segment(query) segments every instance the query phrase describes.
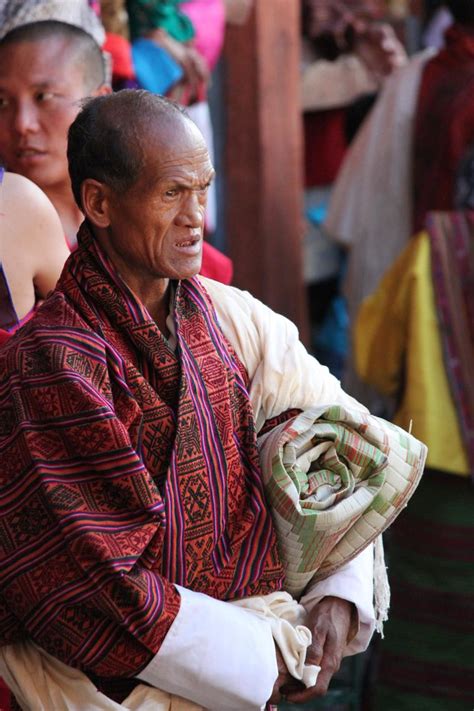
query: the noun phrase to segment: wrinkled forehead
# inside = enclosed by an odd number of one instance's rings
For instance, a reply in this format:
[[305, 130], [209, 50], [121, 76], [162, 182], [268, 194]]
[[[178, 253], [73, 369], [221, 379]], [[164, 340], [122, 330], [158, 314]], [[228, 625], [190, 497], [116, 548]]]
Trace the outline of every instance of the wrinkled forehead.
[[137, 145], [144, 165], [154, 165], [154, 172], [167, 173], [174, 168], [181, 168], [201, 173], [209, 172], [213, 169], [207, 145], [201, 133], [195, 124], [189, 119], [183, 116], [172, 116], [158, 117], [154, 120], [146, 122], [142, 129]]

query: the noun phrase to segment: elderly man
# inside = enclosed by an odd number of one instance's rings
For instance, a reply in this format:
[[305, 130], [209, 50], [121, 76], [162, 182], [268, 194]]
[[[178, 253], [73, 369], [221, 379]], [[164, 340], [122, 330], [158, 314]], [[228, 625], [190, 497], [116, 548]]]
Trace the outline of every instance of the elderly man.
[[227, 601], [279, 590], [284, 582], [272, 522], [263, 495], [255, 434], [270, 419], [315, 403], [354, 402], [341, 391], [339, 383], [302, 348], [295, 327], [244, 292], [195, 276], [200, 268], [206, 194], [214, 173], [202, 135], [176, 105], [145, 91], [124, 91], [90, 100], [70, 128], [68, 155], [74, 194], [86, 220], [54, 293], [0, 354], [1, 583], [0, 641], [5, 646], [29, 639], [53, 657], [84, 672], [104, 694], [120, 703], [140, 680], [211, 709], [258, 709], [270, 700], [279, 701], [283, 687], [295, 702], [323, 694], [343, 654], [362, 650], [373, 631], [371, 548], [303, 596], [314, 638], [307, 659], [323, 667], [315, 687], [295, 690], [278, 654], [266, 619], [257, 617]]

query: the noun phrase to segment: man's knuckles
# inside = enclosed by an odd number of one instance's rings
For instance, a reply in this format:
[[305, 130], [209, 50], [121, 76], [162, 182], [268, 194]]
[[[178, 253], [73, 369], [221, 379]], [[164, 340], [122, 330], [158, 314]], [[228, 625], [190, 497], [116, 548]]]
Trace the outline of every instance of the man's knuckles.
[[332, 676], [335, 673], [339, 670], [341, 662], [341, 656], [334, 654], [326, 654], [324, 658], [322, 667], [324, 674], [328, 674]]

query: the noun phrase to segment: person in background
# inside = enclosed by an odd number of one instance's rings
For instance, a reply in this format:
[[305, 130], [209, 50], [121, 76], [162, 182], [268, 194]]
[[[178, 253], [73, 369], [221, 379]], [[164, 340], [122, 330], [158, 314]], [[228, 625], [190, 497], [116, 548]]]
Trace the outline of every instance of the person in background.
[[339, 377], [342, 373], [347, 347], [347, 310], [343, 299], [338, 292], [343, 266], [341, 251], [327, 236], [321, 226], [324, 219], [331, 190], [349, 144], [387, 77], [406, 62], [406, 52], [389, 24], [383, 21], [383, 5], [376, 2], [329, 2], [325, 0], [302, 0], [302, 54], [300, 87], [304, 126], [305, 211], [306, 223], [304, 246], [304, 271], [312, 329], [312, 345], [315, 355]]
[[[76, 234], [83, 217], [74, 200], [67, 167], [66, 146], [68, 129], [80, 109], [81, 102], [85, 97], [111, 93], [108, 72], [100, 46], [104, 42], [105, 32], [97, 17], [84, 0], [71, 0], [67, 3], [49, 2], [36, 3], [32, 0], [20, 5], [11, 0], [0, 9], [0, 60], [2, 67], [0, 78], [0, 158], [8, 169], [27, 177], [38, 185], [48, 196], [58, 212], [69, 247], [74, 249], [76, 245]], [[215, 278], [230, 282], [232, 271], [227, 259], [208, 244], [204, 245], [203, 272]]]
[[[319, 0], [301, 0], [303, 45], [301, 83], [302, 109], [305, 115], [306, 161], [307, 182], [311, 185], [329, 185], [334, 181], [348, 143], [345, 129], [347, 110], [356, 100], [375, 95], [381, 87], [385, 78], [406, 62], [406, 52], [389, 24], [380, 21], [382, 14], [381, 4], [367, 0], [354, 3]], [[313, 147], [313, 143], [319, 139], [319, 143]]]
[[414, 236], [384, 277], [375, 292], [363, 302], [355, 327], [354, 352], [360, 377], [397, 402], [394, 422], [403, 427], [413, 426], [413, 433], [428, 445], [428, 467], [410, 506], [391, 528], [389, 540], [389, 569], [392, 591], [391, 615], [379, 651], [379, 673], [374, 684], [374, 711], [401, 711], [426, 708], [432, 711], [459, 711], [472, 705], [474, 697], [474, 636], [473, 632], [474, 588], [474, 558], [472, 542], [474, 530], [474, 388], [472, 374], [474, 358], [474, 273], [473, 150], [461, 163], [455, 200], [456, 211], [428, 213], [423, 231]]
[[[357, 311], [363, 299], [375, 289], [382, 276], [400, 254], [411, 237], [423, 227], [427, 212], [431, 210], [449, 210], [453, 208], [454, 179], [458, 164], [474, 137], [474, 6], [470, 0], [451, 0], [446, 3], [456, 21], [445, 33], [446, 45], [439, 53], [428, 50], [412, 57], [409, 63], [388, 79], [374, 108], [349, 150], [332, 193], [325, 227], [331, 236], [348, 250], [348, 264], [343, 290], [347, 300], [351, 325], [355, 322]], [[346, 388], [373, 411], [389, 415], [394, 404], [372, 392], [357, 377], [349, 354], [343, 379]]]
[[[98, 43], [90, 33], [73, 24], [51, 19], [29, 22], [28, 15], [25, 23], [20, 20], [20, 25], [15, 25], [16, 17], [12, 20], [13, 28], [5, 34], [8, 25], [3, 25], [0, 43], [0, 61], [2, 68], [0, 79], [0, 156], [8, 170], [23, 175], [33, 181], [46, 193], [58, 212], [69, 247], [75, 247], [76, 232], [83, 217], [74, 202], [67, 166], [66, 149], [68, 128], [79, 111], [81, 100], [90, 95], [102, 94], [110, 91], [106, 78], [103, 57]], [[99, 25], [99, 37], [103, 41], [103, 32], [93, 13], [90, 11], [91, 33]], [[48, 8], [44, 7], [44, 17], [48, 19]]]
[[[126, 4], [129, 20], [129, 26], [131, 41], [145, 36], [164, 48], [183, 67], [184, 75], [180, 90], [184, 91], [184, 102], [188, 104], [200, 99], [205, 93], [207, 83], [209, 79], [209, 69], [203, 57], [192, 44], [196, 33], [191, 20], [181, 9], [179, 0], [127, 0]], [[176, 92], [172, 98], [178, 99]]]
[[[69, 252], [65, 242], [61, 224], [55, 209], [46, 196], [36, 185], [22, 176], [6, 172], [0, 166], [0, 345], [6, 342], [11, 335], [32, 316], [39, 303], [53, 290]], [[10, 695], [0, 679], [0, 707], [6, 711], [9, 709]]]

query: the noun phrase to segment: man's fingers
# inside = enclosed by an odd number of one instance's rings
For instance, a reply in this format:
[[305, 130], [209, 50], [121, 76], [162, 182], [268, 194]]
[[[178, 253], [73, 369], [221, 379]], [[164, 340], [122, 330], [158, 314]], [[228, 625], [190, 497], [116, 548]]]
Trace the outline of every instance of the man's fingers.
[[320, 626], [317, 622], [312, 631], [312, 644], [308, 647], [305, 662], [308, 664], [314, 664], [320, 666], [325, 650], [327, 635], [327, 628], [324, 626]]
[[325, 654], [324, 660], [316, 682], [315, 686], [302, 690], [289, 691], [286, 695], [289, 701], [293, 703], [303, 703], [312, 699], [325, 695], [328, 689], [331, 680], [334, 674], [339, 670], [341, 659], [338, 655]]

